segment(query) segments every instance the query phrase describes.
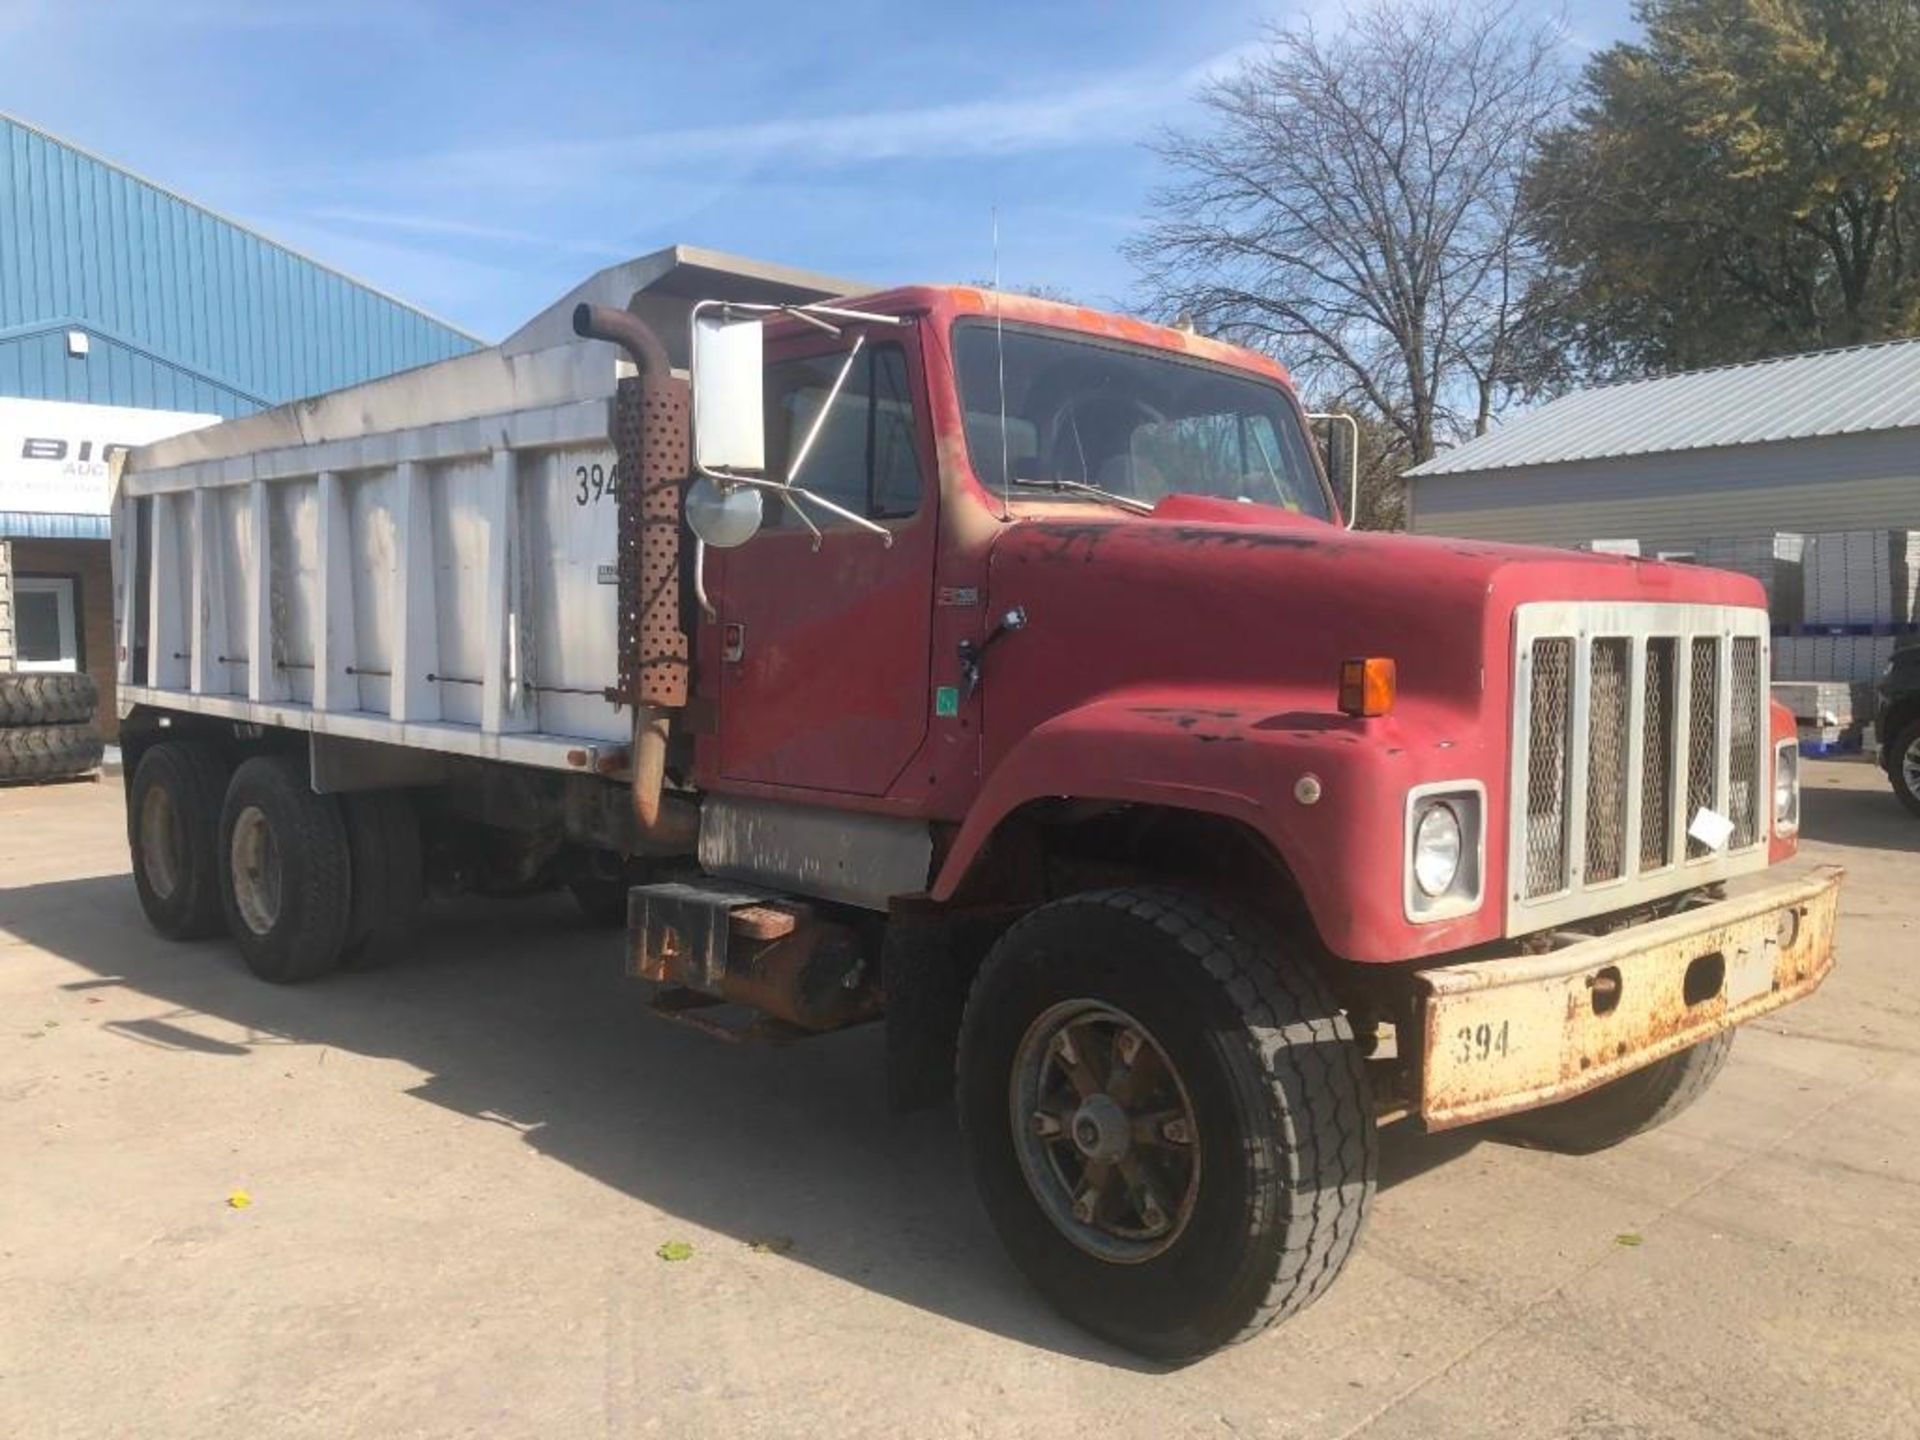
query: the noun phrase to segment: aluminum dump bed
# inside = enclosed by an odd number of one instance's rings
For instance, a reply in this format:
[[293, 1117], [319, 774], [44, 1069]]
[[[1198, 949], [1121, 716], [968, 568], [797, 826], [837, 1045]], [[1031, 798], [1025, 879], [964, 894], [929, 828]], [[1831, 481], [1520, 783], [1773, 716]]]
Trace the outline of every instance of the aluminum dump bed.
[[139, 705], [571, 770], [618, 763], [632, 720], [607, 697], [617, 678], [616, 521], [610, 408], [619, 376], [633, 370], [613, 345], [574, 338], [570, 314], [580, 301], [633, 308], [665, 339], [674, 366], [686, 365], [688, 307], [699, 298], [805, 303], [864, 288], [828, 277], [677, 246], [598, 273], [497, 346], [129, 451], [121, 461], [113, 512], [120, 713]]

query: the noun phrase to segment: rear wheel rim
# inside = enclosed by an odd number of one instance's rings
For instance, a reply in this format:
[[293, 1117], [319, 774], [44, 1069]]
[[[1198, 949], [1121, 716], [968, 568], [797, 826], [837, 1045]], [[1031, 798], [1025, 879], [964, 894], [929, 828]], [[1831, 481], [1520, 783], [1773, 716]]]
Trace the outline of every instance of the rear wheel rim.
[[1916, 736], [1907, 746], [1901, 758], [1901, 777], [1908, 794], [1920, 801], [1920, 736]]
[[141, 803], [139, 817], [139, 831], [142, 867], [151, 890], [161, 900], [171, 899], [178, 887], [180, 876], [179, 852], [183, 843], [179, 831], [177, 810], [167, 789], [157, 785], [147, 791]]
[[1180, 1238], [1193, 1214], [1200, 1183], [1200, 1151], [1196, 1118], [1187, 1087], [1164, 1048], [1136, 1018], [1101, 1002], [1079, 998], [1053, 1005], [1028, 1027], [1016, 1053], [1009, 1088], [1010, 1120], [1015, 1150], [1030, 1192], [1053, 1225], [1079, 1249], [1111, 1263], [1134, 1264], [1159, 1256]]
[[280, 917], [282, 890], [281, 862], [272, 828], [263, 812], [256, 806], [247, 806], [235, 820], [231, 846], [231, 873], [236, 905], [244, 922], [254, 934], [264, 936], [271, 932]]

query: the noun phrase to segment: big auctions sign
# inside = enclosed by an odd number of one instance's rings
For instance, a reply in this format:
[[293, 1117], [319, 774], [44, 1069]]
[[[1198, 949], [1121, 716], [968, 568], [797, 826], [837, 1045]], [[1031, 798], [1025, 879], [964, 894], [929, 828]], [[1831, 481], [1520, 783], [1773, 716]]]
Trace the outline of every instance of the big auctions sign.
[[111, 504], [110, 459], [114, 453], [219, 422], [219, 416], [50, 401], [0, 398], [0, 511], [106, 516]]

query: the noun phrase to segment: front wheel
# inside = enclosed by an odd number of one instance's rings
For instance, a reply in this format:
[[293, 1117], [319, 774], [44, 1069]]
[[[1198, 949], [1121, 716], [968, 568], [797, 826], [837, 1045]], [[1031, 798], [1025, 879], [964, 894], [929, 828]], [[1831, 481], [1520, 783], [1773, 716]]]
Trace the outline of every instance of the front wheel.
[[1017, 1266], [1053, 1305], [1081, 1326], [1136, 1353], [1178, 1364], [1244, 1339], [1306, 1306], [1328, 1287], [1353, 1250], [1376, 1182], [1375, 1132], [1367, 1080], [1348, 1022], [1318, 978], [1263, 923], [1182, 891], [1131, 889], [1088, 893], [1048, 904], [1008, 931], [985, 960], [969, 997], [960, 1041], [958, 1103], [971, 1168], [990, 1217]]

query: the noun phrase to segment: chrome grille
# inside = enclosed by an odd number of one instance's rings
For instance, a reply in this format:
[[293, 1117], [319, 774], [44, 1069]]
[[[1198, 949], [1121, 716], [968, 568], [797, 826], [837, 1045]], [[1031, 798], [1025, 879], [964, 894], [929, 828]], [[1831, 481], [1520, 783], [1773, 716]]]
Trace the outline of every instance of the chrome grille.
[[[1767, 830], [1766, 613], [1754, 608], [1634, 602], [1534, 603], [1516, 611], [1516, 739], [1511, 775], [1508, 873], [1509, 933], [1519, 933], [1653, 899], [1764, 866]], [[1687, 829], [1702, 808], [1725, 816], [1733, 826], [1727, 845], [1716, 849], [1691, 838]]]
[[1731, 848], [1738, 849], [1754, 844], [1760, 833], [1760, 806], [1762, 786], [1760, 723], [1762, 712], [1759, 642], [1750, 636], [1733, 639], [1730, 669], [1730, 729], [1728, 759], [1728, 790], [1727, 813], [1734, 826], [1730, 842]]
[[1630, 680], [1631, 640], [1625, 637], [1608, 637], [1594, 640], [1590, 649], [1588, 723], [1588, 775], [1585, 824], [1585, 881], [1595, 883], [1617, 879], [1625, 873], [1630, 730]]
[[1525, 892], [1530, 898], [1562, 889], [1566, 873], [1572, 694], [1572, 640], [1548, 639], [1536, 642], [1532, 653], [1526, 835]]
[[1675, 670], [1677, 642], [1671, 637], [1652, 637], [1646, 642], [1643, 677], [1640, 869], [1649, 870], [1665, 867], [1671, 860], [1673, 775], [1677, 685]]
[[[1714, 637], [1697, 637], [1691, 643], [1689, 674], [1689, 735], [1686, 786], [1686, 810], [1682, 821], [1688, 824], [1701, 809], [1713, 809], [1718, 760], [1719, 676], [1719, 640]], [[1709, 847], [1690, 835], [1687, 841], [1688, 859], [1699, 858], [1711, 853]]]

